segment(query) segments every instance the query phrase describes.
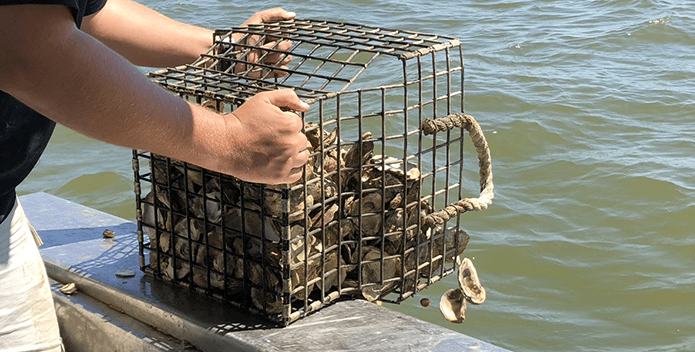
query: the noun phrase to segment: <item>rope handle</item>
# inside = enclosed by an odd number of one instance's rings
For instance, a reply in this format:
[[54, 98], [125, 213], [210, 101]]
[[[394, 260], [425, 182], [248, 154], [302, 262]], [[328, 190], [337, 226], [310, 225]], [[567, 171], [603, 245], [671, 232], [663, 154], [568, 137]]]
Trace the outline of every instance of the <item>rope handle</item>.
[[475, 198], [464, 198], [450, 205], [439, 211], [427, 215], [423, 220], [423, 229], [431, 228], [444, 223], [455, 216], [472, 210], [479, 211], [487, 208], [492, 202], [494, 195], [494, 189], [490, 150], [481, 128], [477, 121], [470, 115], [463, 113], [458, 113], [441, 118], [435, 119], [426, 119], [422, 124], [422, 131], [427, 135], [451, 130], [456, 127], [462, 128], [468, 132], [472, 140], [478, 154], [481, 191], [479, 197]]

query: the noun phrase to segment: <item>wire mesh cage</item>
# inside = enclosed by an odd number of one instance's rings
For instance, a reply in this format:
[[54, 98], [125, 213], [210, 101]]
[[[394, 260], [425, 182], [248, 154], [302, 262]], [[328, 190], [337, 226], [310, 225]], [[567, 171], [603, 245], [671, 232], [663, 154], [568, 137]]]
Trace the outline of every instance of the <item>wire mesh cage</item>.
[[[193, 64], [149, 73], [150, 79], [184, 98], [227, 114], [258, 92], [291, 87], [312, 109], [301, 114], [312, 151], [301, 180], [291, 185], [272, 186], [247, 182], [184, 162], [134, 149], [133, 156], [141, 269], [154, 277], [216, 297], [285, 325], [345, 296], [400, 302], [455, 271], [455, 258], [465, 250], [469, 236], [460, 229], [460, 213], [487, 207], [492, 197], [492, 179], [488, 149], [477, 122], [464, 113], [464, 76], [462, 48], [456, 38], [352, 24], [300, 19], [215, 31], [214, 45]], [[478, 151], [481, 179], [481, 198], [462, 199], [464, 141], [462, 129], [469, 130]], [[265, 64], [265, 56], [293, 57], [286, 66]], [[291, 48], [281, 51], [279, 44], [291, 42]]]

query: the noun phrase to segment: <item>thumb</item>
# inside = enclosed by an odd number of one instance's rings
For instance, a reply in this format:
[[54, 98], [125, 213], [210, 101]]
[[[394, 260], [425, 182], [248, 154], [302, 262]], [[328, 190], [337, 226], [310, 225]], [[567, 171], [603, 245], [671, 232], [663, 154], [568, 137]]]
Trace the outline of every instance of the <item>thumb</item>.
[[270, 91], [265, 93], [269, 103], [280, 108], [285, 107], [289, 108], [296, 111], [304, 112], [309, 110], [310, 106], [299, 98], [293, 90], [289, 89], [284, 89], [280, 90]]

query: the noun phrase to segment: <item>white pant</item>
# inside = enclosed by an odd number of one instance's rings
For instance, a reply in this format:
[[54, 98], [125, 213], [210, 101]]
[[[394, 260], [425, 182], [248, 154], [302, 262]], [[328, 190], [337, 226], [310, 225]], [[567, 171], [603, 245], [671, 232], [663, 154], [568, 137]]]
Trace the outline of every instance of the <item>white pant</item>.
[[41, 351], [59, 352], [63, 350], [59, 330], [56, 314], [46, 271], [38, 250], [33, 231], [17, 199], [11, 213], [0, 225], [0, 352], [18, 352]]

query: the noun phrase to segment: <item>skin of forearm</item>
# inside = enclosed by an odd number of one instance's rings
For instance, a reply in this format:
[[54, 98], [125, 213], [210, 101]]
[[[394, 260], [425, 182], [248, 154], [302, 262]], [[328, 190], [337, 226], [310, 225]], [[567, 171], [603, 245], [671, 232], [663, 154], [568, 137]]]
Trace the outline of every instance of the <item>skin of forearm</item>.
[[229, 131], [229, 122], [220, 115], [189, 104], [151, 82], [123, 58], [93, 38], [75, 28], [72, 17], [66, 7], [49, 5], [0, 7], [0, 48], [0, 89], [8, 93], [53, 120], [86, 135], [113, 144], [142, 149], [188, 161], [201, 166], [229, 173], [233, 172], [233, 165], [222, 165], [225, 160], [234, 160], [233, 149], [223, 136], [215, 136], [222, 131]]
[[136, 65], [152, 67], [174, 67], [192, 62], [213, 45], [212, 30], [178, 22], [144, 6], [129, 0], [108, 0], [104, 8], [95, 14], [84, 19], [82, 29], [123, 56]]

